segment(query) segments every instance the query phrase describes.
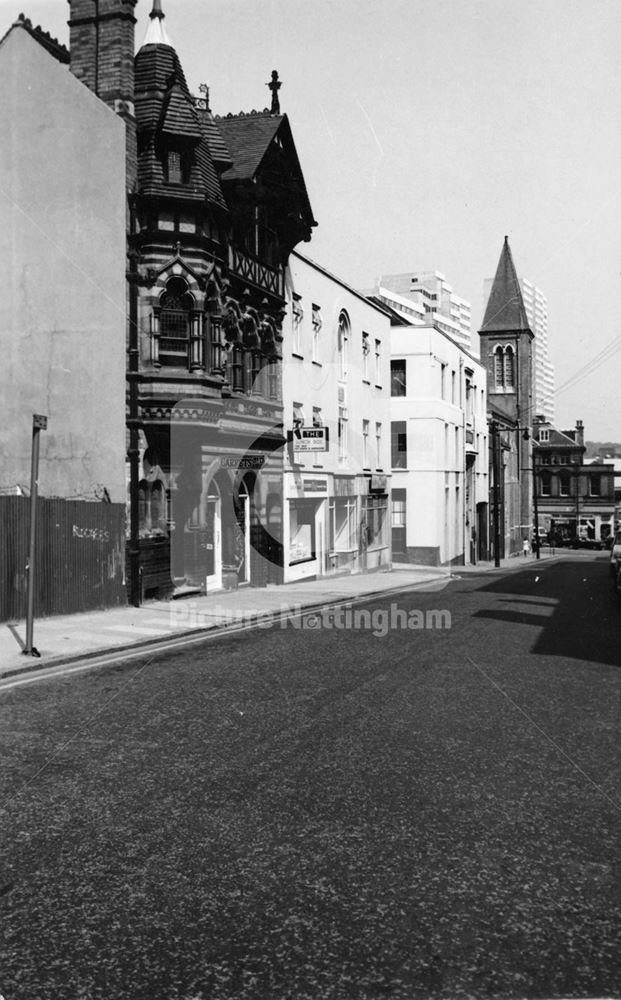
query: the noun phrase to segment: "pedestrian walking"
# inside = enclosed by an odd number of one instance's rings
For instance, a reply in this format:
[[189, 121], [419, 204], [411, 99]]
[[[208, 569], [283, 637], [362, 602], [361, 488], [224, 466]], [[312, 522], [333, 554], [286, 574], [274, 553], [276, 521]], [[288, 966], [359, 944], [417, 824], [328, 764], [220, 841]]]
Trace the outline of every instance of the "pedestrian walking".
[[530, 547], [529, 543], [528, 538], [524, 538], [523, 545], [523, 554], [525, 557], [529, 555], [530, 551]]

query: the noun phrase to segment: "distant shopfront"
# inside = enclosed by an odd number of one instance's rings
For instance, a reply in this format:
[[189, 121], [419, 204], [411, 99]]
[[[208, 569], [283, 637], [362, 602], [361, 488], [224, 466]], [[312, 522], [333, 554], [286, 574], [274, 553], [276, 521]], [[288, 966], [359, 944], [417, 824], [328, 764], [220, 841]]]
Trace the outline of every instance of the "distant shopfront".
[[285, 531], [289, 533], [285, 540], [285, 582], [339, 573], [357, 573], [390, 565], [390, 541], [386, 477], [320, 475], [316, 476], [286, 473], [285, 495], [288, 515], [285, 519]]

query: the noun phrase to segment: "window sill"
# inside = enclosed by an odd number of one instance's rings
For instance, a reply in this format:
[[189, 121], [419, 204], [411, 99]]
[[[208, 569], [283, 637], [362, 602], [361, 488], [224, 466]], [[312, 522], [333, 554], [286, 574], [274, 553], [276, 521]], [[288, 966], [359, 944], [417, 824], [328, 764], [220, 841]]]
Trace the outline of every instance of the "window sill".
[[316, 556], [314, 553], [309, 556], [294, 560], [289, 562], [289, 567], [294, 566], [314, 561], [316, 560]]
[[291, 351], [291, 356], [296, 358], [300, 360], [304, 360], [304, 356], [296, 351]]
[[370, 380], [365, 378], [362, 379], [363, 384], [368, 385], [370, 386], [371, 384]]
[[312, 360], [312, 364], [320, 368], [324, 366], [323, 365], [322, 363], [315, 360]]

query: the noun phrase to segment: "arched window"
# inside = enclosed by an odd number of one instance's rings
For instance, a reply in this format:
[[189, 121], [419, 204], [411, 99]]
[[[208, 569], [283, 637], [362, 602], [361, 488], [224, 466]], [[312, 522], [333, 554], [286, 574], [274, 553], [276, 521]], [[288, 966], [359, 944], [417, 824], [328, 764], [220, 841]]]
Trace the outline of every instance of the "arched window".
[[495, 382], [496, 386], [501, 388], [504, 384], [504, 375], [503, 352], [502, 348], [499, 345], [494, 352], [494, 360]]
[[194, 300], [188, 289], [187, 283], [181, 278], [173, 277], [168, 282], [165, 290], [160, 299], [159, 322], [159, 363], [164, 366], [181, 367], [187, 368], [189, 360], [191, 325]]
[[165, 535], [167, 531], [167, 496], [165, 486], [160, 480], [150, 481], [143, 479], [139, 485], [139, 532], [141, 537], [151, 537], [157, 535]]
[[513, 391], [515, 387], [515, 353], [514, 348], [510, 345], [503, 346], [499, 345], [494, 349], [493, 358], [494, 380], [496, 389], [508, 391]]

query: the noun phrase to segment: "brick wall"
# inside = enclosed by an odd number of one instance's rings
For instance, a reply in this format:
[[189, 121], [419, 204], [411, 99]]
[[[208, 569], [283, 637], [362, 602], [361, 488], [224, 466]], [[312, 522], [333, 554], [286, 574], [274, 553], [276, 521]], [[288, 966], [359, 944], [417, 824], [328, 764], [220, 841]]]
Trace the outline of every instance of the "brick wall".
[[127, 137], [127, 166], [128, 190], [133, 188], [136, 175], [136, 139], [133, 109], [134, 95], [134, 31], [135, 23], [134, 10], [137, 0], [70, 0], [70, 71], [126, 121]]

